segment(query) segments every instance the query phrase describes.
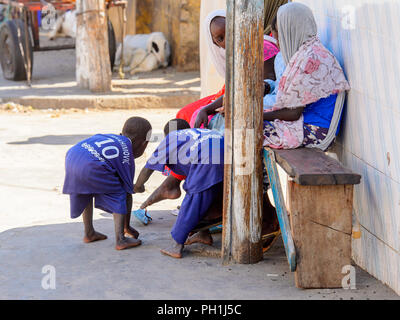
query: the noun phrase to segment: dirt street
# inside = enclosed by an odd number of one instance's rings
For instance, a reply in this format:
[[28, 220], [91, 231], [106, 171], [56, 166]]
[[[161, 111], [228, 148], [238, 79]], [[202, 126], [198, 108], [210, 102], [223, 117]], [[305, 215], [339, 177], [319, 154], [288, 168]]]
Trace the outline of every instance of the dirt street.
[[[357, 267], [356, 290], [299, 290], [294, 287], [294, 275], [290, 273], [281, 239], [277, 242], [260, 263], [253, 265], [234, 265], [222, 266], [219, 258], [215, 256], [220, 244], [220, 234], [215, 235], [215, 247], [211, 249], [199, 247], [186, 250], [183, 259], [177, 260], [161, 255], [159, 251], [167, 239], [175, 218], [171, 213], [182, 199], [160, 203], [149, 208], [154, 221], [146, 227], [135, 220], [133, 225], [141, 232], [142, 246], [124, 251], [114, 251], [113, 221], [110, 214], [95, 209], [94, 224], [98, 230], [109, 235], [107, 240], [89, 244], [82, 243], [83, 226], [81, 218], [72, 221], [69, 216], [69, 198], [61, 193], [64, 176], [64, 159], [66, 151], [74, 144], [88, 136], [98, 133], [120, 133], [122, 125], [127, 118], [134, 115], [145, 117], [151, 122], [155, 133], [161, 133], [165, 122], [176, 114], [176, 109], [146, 109], [105, 111], [83, 110], [56, 111], [35, 110], [13, 106], [0, 112], [0, 200], [2, 204], [0, 211], [0, 299], [400, 299], [394, 292]], [[148, 184], [146, 193], [134, 196], [135, 209], [165, 177], [155, 172]], [[56, 272], [55, 289], [44, 290], [42, 282], [47, 265], [53, 267]], [[145, 155], [136, 161], [136, 176], [157, 144], [151, 143]]]

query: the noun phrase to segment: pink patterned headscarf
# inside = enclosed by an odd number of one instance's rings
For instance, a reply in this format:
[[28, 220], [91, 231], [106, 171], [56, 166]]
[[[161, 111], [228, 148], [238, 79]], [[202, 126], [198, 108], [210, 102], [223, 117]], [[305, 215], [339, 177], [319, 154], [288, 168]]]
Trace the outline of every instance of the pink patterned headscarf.
[[295, 55], [292, 57], [281, 78], [277, 95], [277, 102], [272, 109], [277, 110], [284, 108], [294, 108], [304, 106], [345, 90], [351, 89], [340, 65], [332, 53], [327, 50], [316, 36], [315, 36], [302, 45]]
[[[277, 96], [277, 101], [271, 110], [274, 111], [286, 108], [295, 108], [302, 107], [350, 88], [342, 69], [336, 58], [325, 48], [316, 35], [315, 21], [311, 9], [299, 3], [290, 3], [281, 7], [278, 12], [278, 27], [280, 43], [286, 43], [281, 49], [283, 55], [290, 59], [280, 81]], [[275, 120], [274, 125], [279, 136], [272, 139], [265, 138], [264, 144], [272, 147], [289, 149], [299, 147], [303, 141], [303, 115], [296, 121], [289, 121]], [[292, 56], [286, 54], [294, 50], [300, 45]], [[292, 28], [295, 23], [297, 28]], [[304, 32], [300, 29], [303, 25]], [[293, 44], [288, 40], [293, 39]], [[298, 41], [302, 38], [304, 42]], [[298, 22], [303, 20], [303, 24]]]
[[264, 45], [263, 43], [264, 53], [264, 61], [266, 61], [272, 58], [278, 54], [279, 52], [279, 50], [277, 46], [271, 42], [265, 39], [264, 40]]

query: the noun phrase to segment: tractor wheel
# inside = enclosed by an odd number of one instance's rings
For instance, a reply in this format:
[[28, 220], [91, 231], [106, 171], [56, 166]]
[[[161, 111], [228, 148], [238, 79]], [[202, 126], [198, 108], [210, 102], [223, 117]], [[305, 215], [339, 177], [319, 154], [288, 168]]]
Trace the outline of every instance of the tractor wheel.
[[26, 73], [24, 60], [19, 43], [18, 30], [19, 29], [21, 33], [20, 38], [25, 55], [29, 55], [31, 62], [31, 73], [32, 75], [33, 61], [33, 52], [31, 39], [28, 42], [28, 48], [26, 48], [24, 25], [23, 21], [20, 19], [15, 19], [13, 20], [8, 20], [1, 25], [0, 32], [0, 62], [4, 78], [8, 80], [21, 81], [27, 79], [27, 73]]
[[109, 52], [111, 69], [112, 71], [114, 66], [115, 61], [116, 49], [116, 41], [114, 29], [110, 20], [108, 20], [108, 36]]

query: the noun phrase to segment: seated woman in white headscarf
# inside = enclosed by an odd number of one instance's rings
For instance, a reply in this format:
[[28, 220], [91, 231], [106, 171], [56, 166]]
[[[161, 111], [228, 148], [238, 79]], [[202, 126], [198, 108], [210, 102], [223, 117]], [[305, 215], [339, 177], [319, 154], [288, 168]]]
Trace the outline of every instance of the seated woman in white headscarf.
[[[216, 69], [221, 76], [225, 78], [225, 67], [226, 63], [225, 58], [225, 33], [226, 15], [224, 10], [218, 10], [209, 14], [204, 23], [204, 32], [206, 36], [211, 59]], [[199, 127], [204, 126], [209, 128], [219, 130], [222, 134], [224, 130], [224, 118], [221, 114], [217, 113], [219, 108], [221, 108], [223, 104], [223, 96], [225, 92], [225, 85], [222, 90], [217, 94], [218, 98], [214, 100], [210, 103], [202, 106], [195, 111], [192, 116], [190, 122], [191, 127]], [[274, 64], [273, 61], [279, 50], [276, 44], [264, 38], [263, 46], [264, 50], [264, 79], [268, 78], [275, 80]]]
[[[219, 75], [223, 78], [225, 78], [225, 66], [226, 62], [225, 57], [225, 20], [226, 14], [225, 10], [215, 10], [208, 15], [203, 23], [204, 31], [208, 44], [209, 54], [210, 52], [210, 58]], [[218, 93], [208, 96], [189, 104], [184, 107], [177, 113], [176, 118], [185, 120], [193, 127], [196, 116], [200, 109], [206, 106], [214, 110], [222, 106], [223, 98], [225, 91], [225, 84]], [[213, 29], [214, 37], [210, 30]], [[208, 118], [206, 114], [206, 123]]]
[[278, 42], [286, 67], [279, 84], [276, 101], [271, 110], [265, 111], [263, 115], [264, 123], [264, 146], [275, 148], [291, 149], [312, 144], [318, 144], [322, 142], [327, 134], [333, 114], [338, 93], [350, 89], [341, 67], [336, 59], [323, 45], [317, 37], [317, 26], [312, 11], [306, 6], [300, 3], [289, 3], [279, 8], [277, 16]]

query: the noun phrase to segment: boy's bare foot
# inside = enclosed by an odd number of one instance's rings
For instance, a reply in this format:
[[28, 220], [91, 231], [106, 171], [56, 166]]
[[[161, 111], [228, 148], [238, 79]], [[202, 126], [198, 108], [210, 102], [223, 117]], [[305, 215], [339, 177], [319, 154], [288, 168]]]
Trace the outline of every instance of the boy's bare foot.
[[160, 250], [162, 254], [170, 256], [178, 259], [182, 258], [182, 254], [183, 248], [184, 246], [175, 242], [175, 244], [173, 244], [167, 248], [163, 249]]
[[117, 250], [122, 250], [138, 246], [141, 244], [141, 240], [133, 238], [125, 238], [117, 241], [115, 248]]
[[204, 230], [206, 231], [200, 231], [191, 236], [186, 240], [185, 245], [190, 245], [196, 243], [202, 243], [206, 245], [210, 245], [210, 247], [213, 243], [213, 239], [211, 235], [208, 230]]
[[177, 184], [173, 185], [169, 185], [164, 187], [160, 190], [163, 198], [168, 199], [178, 199], [181, 195], [181, 191], [179, 185], [175, 185]]
[[107, 236], [98, 232], [94, 231], [92, 233], [88, 234], [85, 235], [83, 239], [84, 242], [87, 243], [103, 240], [107, 239]]
[[139, 235], [139, 232], [135, 229], [129, 226], [127, 230], [126, 228], [124, 231], [124, 235], [125, 237], [127, 236], [133, 238], [138, 239]]

